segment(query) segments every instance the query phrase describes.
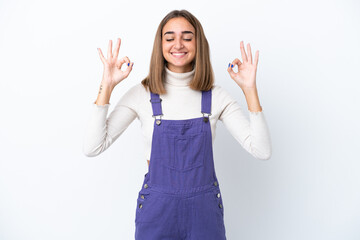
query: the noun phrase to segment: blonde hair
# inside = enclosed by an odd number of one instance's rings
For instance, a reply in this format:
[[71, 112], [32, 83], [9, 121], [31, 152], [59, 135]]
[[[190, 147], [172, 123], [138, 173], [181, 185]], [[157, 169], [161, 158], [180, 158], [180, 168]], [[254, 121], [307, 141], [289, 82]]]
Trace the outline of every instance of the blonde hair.
[[165, 16], [159, 25], [155, 37], [148, 76], [140, 82], [146, 89], [149, 88], [151, 92], [159, 94], [165, 94], [166, 92], [164, 87], [165, 73], [165, 65], [166, 61], [163, 56], [162, 47], [162, 31], [164, 26], [170, 19], [174, 18], [183, 17], [195, 28], [196, 46], [196, 52], [194, 61], [192, 63], [195, 69], [194, 78], [190, 81], [189, 86], [192, 90], [206, 91], [211, 89], [214, 83], [214, 76], [212, 66], [210, 60], [210, 56], [209, 45], [205, 35], [201, 24], [196, 17], [186, 10], [173, 10]]

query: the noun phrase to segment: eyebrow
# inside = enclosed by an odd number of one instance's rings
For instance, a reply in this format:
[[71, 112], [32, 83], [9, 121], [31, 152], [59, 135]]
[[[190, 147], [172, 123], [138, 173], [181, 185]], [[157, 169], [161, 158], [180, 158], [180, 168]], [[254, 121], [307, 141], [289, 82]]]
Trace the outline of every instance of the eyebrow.
[[[174, 34], [174, 31], [169, 31], [165, 33], [164, 32], [164, 36], [167, 34]], [[189, 31], [182, 31], [183, 34], [189, 33], [194, 34], [193, 32]]]

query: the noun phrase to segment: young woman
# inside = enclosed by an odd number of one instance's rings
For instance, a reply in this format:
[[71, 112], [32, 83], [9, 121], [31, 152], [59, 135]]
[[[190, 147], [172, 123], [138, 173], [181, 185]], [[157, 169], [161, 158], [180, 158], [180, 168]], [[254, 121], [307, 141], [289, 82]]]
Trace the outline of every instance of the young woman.
[[[125, 93], [107, 119], [110, 95], [114, 88], [130, 74], [134, 64], [127, 56], [117, 60], [121, 41], [118, 39], [114, 52], [112, 52], [112, 41], [110, 40], [106, 59], [99, 48], [99, 54], [104, 66], [103, 77], [97, 99], [93, 104], [93, 113], [86, 129], [83, 152], [88, 156], [96, 156], [107, 149], [124, 131], [136, 117], [140, 120], [145, 142], [148, 169], [137, 199], [135, 223], [135, 240], [157, 240], [164, 239], [219, 240], [226, 239], [224, 221], [224, 207], [217, 177], [215, 173], [212, 148], [214, 139], [217, 120], [221, 120], [240, 145], [256, 158], [265, 160], [270, 158], [271, 154], [270, 134], [259, 101], [255, 79], [259, 52], [257, 51], [253, 62], [249, 43], [246, 54], [242, 41], [240, 47], [243, 63], [237, 58], [228, 65], [227, 71], [245, 95], [248, 107], [249, 121], [236, 101], [220, 86], [215, 85], [208, 44], [201, 24], [192, 14], [185, 10], [173, 10], [160, 23], [155, 38], [148, 76]], [[124, 62], [128, 66], [125, 71], [120, 70]], [[233, 65], [238, 65], [238, 72], [233, 71]]]

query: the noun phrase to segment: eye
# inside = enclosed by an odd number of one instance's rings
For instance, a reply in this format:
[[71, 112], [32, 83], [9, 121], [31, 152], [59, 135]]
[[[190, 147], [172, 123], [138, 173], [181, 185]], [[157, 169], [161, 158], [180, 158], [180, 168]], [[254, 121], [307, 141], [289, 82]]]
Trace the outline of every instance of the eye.
[[[186, 41], [191, 41], [193, 39], [183, 39]], [[166, 39], [166, 41], [171, 41], [175, 39], [173, 39]]]

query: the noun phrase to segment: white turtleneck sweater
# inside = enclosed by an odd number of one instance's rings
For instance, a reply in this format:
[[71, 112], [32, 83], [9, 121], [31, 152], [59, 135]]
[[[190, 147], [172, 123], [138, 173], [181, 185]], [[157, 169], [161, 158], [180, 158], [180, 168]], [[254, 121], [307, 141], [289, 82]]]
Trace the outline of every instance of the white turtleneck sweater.
[[[109, 116], [107, 117], [108, 109], [111, 104], [99, 105], [92, 103], [92, 112], [85, 130], [83, 146], [83, 152], [86, 156], [91, 157], [97, 156], [108, 148], [127, 128], [133, 121], [136, 117], [141, 123], [141, 128], [145, 146], [145, 153], [144, 160], [150, 160], [154, 119], [150, 99], [150, 93], [143, 87], [140, 82], [132, 87], [122, 96]], [[230, 96], [226, 90], [215, 84], [212, 90], [212, 100], [210, 121], [211, 125], [212, 141], [214, 144], [216, 125], [218, 120], [222, 121], [226, 128], [245, 150], [258, 159], [266, 160], [271, 157], [271, 142], [269, 130], [264, 115], [264, 109], [260, 112], [252, 112], [247, 109], [249, 120], [236, 100]], [[202, 117], [201, 108], [201, 91], [192, 90], [188, 85], [194, 76], [195, 68], [191, 72], [181, 73], [177, 73], [170, 71], [166, 66], [165, 84], [166, 94], [160, 96], [162, 99], [162, 110], [163, 114], [162, 119], [177, 120]]]

